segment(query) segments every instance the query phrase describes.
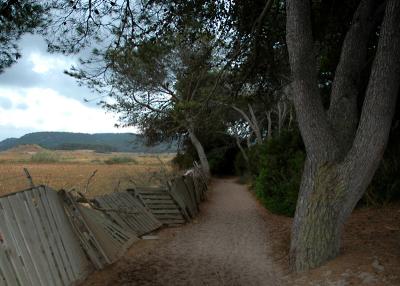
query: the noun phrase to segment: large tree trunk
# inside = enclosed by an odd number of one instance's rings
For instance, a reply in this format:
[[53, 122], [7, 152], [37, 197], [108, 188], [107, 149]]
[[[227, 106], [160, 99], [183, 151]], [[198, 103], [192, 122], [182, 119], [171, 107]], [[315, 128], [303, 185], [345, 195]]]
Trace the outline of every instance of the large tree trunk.
[[337, 174], [337, 166], [333, 165], [322, 165], [307, 159], [304, 170], [303, 176], [295, 218], [293, 225], [290, 252], [290, 263], [294, 270], [304, 270], [318, 266], [328, 260], [337, 256], [339, 252], [340, 242], [340, 238], [343, 222], [339, 221], [343, 200], [344, 193], [342, 188], [346, 183]]
[[372, 29], [370, 23], [376, 2], [372, 0], [362, 0], [355, 14], [352, 25], [345, 40], [332, 91], [331, 107], [327, 115], [323, 109], [317, 86], [315, 62], [311, 29], [309, 1], [289, 0], [287, 7], [287, 40], [295, 93], [294, 102], [300, 129], [306, 147], [307, 155], [292, 232], [290, 259], [292, 268], [297, 271], [306, 270], [320, 265], [339, 254], [340, 239], [344, 223], [365, 191], [377, 169], [387, 143], [397, 95], [399, 90], [400, 72], [400, 0], [387, 0], [385, 15], [380, 32], [380, 37], [360, 118], [354, 104], [357, 100], [356, 85], [353, 80], [362, 68], [366, 57], [363, 49], [367, 49], [367, 39]]
[[201, 143], [195, 134], [195, 133], [192, 128], [189, 128], [188, 131], [191, 142], [195, 148], [197, 152], [201, 165], [203, 171], [207, 178], [210, 178], [211, 176], [210, 168], [208, 160], [205, 152], [203, 147]]

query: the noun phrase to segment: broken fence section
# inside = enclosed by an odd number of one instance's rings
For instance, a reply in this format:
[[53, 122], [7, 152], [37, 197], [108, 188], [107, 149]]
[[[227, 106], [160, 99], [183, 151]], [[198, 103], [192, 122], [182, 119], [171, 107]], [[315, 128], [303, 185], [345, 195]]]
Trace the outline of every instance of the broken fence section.
[[185, 223], [186, 221], [178, 205], [170, 194], [166, 188], [159, 188], [139, 187], [129, 191], [144, 204], [143, 205], [147, 207], [158, 220], [165, 225], [171, 226]]
[[13, 286], [18, 285], [30, 285], [34, 286], [41, 285], [70, 285], [85, 278], [90, 270], [90, 264], [86, 259], [85, 254], [81, 248], [67, 217], [63, 210], [63, 205], [57, 193], [49, 188], [41, 186], [0, 198], [0, 284]]
[[171, 180], [166, 187], [150, 188], [143, 187], [96, 197], [89, 201], [82, 194], [80, 198], [71, 192], [61, 191], [57, 192], [45, 186], [40, 186], [5, 196], [0, 198], [0, 285], [57, 286], [75, 285], [84, 280], [93, 269], [101, 269], [119, 259], [138, 238], [157, 229], [162, 225], [179, 225], [192, 219], [199, 213], [199, 203], [206, 198], [207, 178], [202, 174], [200, 166], [196, 166], [184, 176]]
[[154, 216], [157, 218], [164, 224], [169, 226], [181, 224], [187, 222], [196, 217], [199, 212], [199, 206], [200, 202], [206, 199], [207, 182], [200, 168], [195, 165], [193, 169], [189, 170], [184, 176], [177, 177], [168, 182], [167, 187], [138, 187], [130, 191], [154, 214]]
[[133, 231], [139, 237], [155, 230], [161, 227], [161, 222], [135, 197], [130, 194], [130, 189], [126, 192], [118, 192], [94, 198], [93, 201], [100, 208], [112, 210], [107, 212], [111, 219], [124, 228]]

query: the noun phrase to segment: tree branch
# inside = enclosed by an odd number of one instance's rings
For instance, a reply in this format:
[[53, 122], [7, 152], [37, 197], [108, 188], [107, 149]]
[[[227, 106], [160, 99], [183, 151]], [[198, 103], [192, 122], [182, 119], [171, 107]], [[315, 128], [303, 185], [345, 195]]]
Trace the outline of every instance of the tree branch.
[[359, 5], [353, 17], [352, 24], [345, 38], [339, 63], [337, 67], [332, 89], [330, 107], [328, 113], [329, 119], [333, 128], [343, 154], [350, 148], [354, 138], [358, 123], [358, 115], [357, 102], [359, 87], [360, 75], [365, 63], [367, 56], [367, 49], [370, 36], [376, 26], [373, 17], [376, 5], [374, 0], [362, 0]]
[[302, 0], [287, 0], [287, 42], [289, 54], [289, 59], [293, 81], [294, 97], [294, 104], [296, 109], [300, 130], [306, 147], [307, 153], [310, 159], [320, 159], [325, 160], [337, 154], [337, 146], [325, 113], [317, 84], [316, 58], [314, 52], [313, 38], [311, 29], [310, 2]]
[[349, 168], [357, 171], [348, 173], [355, 175], [351, 178], [352, 185], [347, 189], [352, 190], [357, 189], [349, 194], [347, 204], [351, 205], [343, 208], [352, 210], [356, 202], [357, 202], [372, 179], [373, 175], [378, 167], [386, 146], [389, 136], [392, 119], [395, 111], [396, 101], [400, 86], [400, 1], [396, 0], [389, 0], [387, 4], [384, 20], [383, 21], [377, 50], [373, 65], [360, 119], [360, 123], [355, 137], [353, 146], [345, 160], [344, 164], [349, 166]]

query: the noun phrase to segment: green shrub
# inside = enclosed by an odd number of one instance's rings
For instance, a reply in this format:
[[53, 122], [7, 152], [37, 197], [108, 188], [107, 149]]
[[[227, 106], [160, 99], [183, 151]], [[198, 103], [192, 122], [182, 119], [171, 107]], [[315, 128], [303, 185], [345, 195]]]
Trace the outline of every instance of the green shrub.
[[254, 178], [258, 176], [260, 172], [261, 162], [261, 154], [265, 153], [266, 151], [266, 143], [265, 143], [261, 145], [254, 145], [249, 148], [250, 149], [245, 149], [247, 155], [249, 159], [249, 163], [248, 166], [241, 152], [238, 152], [234, 161], [235, 173], [240, 176], [245, 176], [250, 175]]
[[275, 213], [281, 214], [289, 216], [293, 216], [295, 211], [305, 157], [305, 153], [301, 138], [298, 132], [284, 132], [282, 135], [267, 142], [257, 151], [262, 153], [260, 153], [259, 171], [255, 181], [255, 191], [257, 196], [264, 205], [268, 209]]
[[132, 163], [136, 164], [137, 162], [134, 158], [125, 156], [122, 156], [118, 157], [113, 157], [109, 159], [105, 160], [104, 161], [105, 164], [125, 164]]
[[193, 167], [193, 163], [195, 159], [194, 159], [193, 155], [189, 152], [178, 152], [172, 161], [173, 165], [177, 166], [178, 169], [183, 170], [188, 169]]
[[38, 163], [53, 163], [61, 161], [59, 155], [52, 152], [47, 151], [43, 151], [32, 155], [30, 159], [31, 162]]

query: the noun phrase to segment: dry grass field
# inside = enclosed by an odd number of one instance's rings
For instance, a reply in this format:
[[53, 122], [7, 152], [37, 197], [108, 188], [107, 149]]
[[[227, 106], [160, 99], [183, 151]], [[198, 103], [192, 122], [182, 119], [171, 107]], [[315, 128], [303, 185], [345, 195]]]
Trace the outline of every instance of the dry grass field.
[[87, 195], [92, 196], [120, 190], [137, 185], [156, 185], [174, 172], [170, 164], [173, 154], [158, 154], [110, 153], [104, 154], [87, 150], [71, 151], [49, 151], [35, 145], [26, 145], [0, 153], [0, 196], [6, 194], [25, 189], [29, 187], [29, 182], [23, 170], [27, 168], [33, 179], [35, 185], [45, 184], [55, 189], [74, 189], [84, 191], [90, 176], [97, 170], [95, 174], [90, 180]]

